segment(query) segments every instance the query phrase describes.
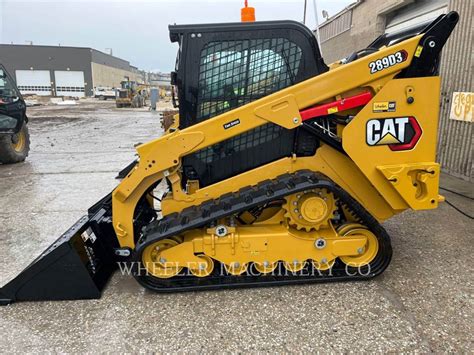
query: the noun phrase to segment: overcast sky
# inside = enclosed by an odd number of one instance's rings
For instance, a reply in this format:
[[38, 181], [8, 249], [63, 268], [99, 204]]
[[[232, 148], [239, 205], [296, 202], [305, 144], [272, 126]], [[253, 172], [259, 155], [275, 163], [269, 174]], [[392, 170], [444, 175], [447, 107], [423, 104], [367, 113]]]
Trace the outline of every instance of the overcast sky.
[[[154, 70], [169, 71], [173, 69], [177, 45], [169, 42], [167, 24], [231, 22], [240, 21], [240, 10], [245, 0], [177, 0], [121, 1], [98, 0], [52, 1], [32, 0], [28, 1], [12, 0], [0, 0], [0, 43], [24, 44], [30, 41], [38, 45], [53, 45], [91, 47], [103, 51], [111, 47], [114, 55], [127, 60], [133, 65], [146, 70]], [[255, 7], [257, 20], [270, 20], [289, 19], [302, 21], [303, 17], [304, 0], [249, 0], [249, 5]], [[321, 23], [321, 11], [326, 10], [331, 16], [356, 0], [317, 0], [318, 11]], [[307, 24], [312, 30], [315, 26], [313, 0], [308, 0]]]

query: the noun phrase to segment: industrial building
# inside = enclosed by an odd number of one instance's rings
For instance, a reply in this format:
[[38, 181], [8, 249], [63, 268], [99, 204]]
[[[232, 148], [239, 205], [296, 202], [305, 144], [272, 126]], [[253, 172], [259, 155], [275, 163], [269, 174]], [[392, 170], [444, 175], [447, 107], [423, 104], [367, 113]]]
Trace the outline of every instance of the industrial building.
[[165, 90], [171, 90], [171, 74], [169, 73], [164, 73], [161, 72], [157, 73], [149, 73], [148, 76], [148, 80], [150, 85], [156, 87], [158, 87]]
[[456, 10], [460, 15], [460, 21], [443, 50], [440, 66], [440, 73], [442, 77], [440, 114], [438, 136], [438, 158], [445, 172], [468, 181], [474, 181], [473, 148], [473, 113], [474, 109], [473, 68], [473, 25], [474, 1], [456, 0], [358, 0], [338, 13], [328, 18], [319, 26], [319, 30], [322, 52], [326, 62], [330, 63], [346, 57], [356, 51], [366, 48], [374, 39], [380, 35], [405, 29], [415, 24], [428, 23], [441, 14]]
[[140, 82], [144, 80], [143, 72], [134, 67], [127, 61], [91, 48], [54, 46], [4, 44], [0, 44], [0, 61], [11, 74], [16, 81], [21, 93], [45, 96], [61, 96], [84, 97], [93, 96], [95, 87], [108, 87], [112, 88], [120, 86], [120, 82], [127, 78]]

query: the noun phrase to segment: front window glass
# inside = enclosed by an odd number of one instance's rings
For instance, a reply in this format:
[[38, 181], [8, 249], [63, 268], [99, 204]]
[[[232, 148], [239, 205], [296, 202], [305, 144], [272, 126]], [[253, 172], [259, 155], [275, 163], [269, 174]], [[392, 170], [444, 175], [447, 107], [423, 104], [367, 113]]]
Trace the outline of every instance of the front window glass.
[[180, 61], [182, 49], [182, 42], [181, 44], [182, 38], [180, 41], [179, 47], [177, 53], [175, 64], [175, 71], [178, 72], [180, 65]]
[[0, 66], [0, 103], [8, 103], [12, 102], [17, 101], [20, 95], [12, 79], [8, 74], [4, 68]]

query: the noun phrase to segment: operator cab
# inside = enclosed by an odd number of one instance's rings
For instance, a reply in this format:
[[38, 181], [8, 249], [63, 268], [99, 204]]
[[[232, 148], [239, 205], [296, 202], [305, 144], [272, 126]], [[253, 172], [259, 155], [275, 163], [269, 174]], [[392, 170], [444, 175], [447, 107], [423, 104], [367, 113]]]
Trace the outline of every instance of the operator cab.
[[17, 133], [21, 128], [26, 117], [26, 106], [22, 97], [12, 78], [8, 73], [4, 67], [0, 64], [0, 134], [4, 133], [13, 134]]
[[[187, 25], [175, 25], [169, 26], [171, 41], [179, 44], [175, 70], [172, 74], [172, 85], [176, 88], [179, 105], [179, 128], [183, 129], [241, 106], [325, 72], [329, 69], [323, 61], [315, 36], [306, 26], [294, 21], [271, 21], [263, 22]], [[184, 179], [199, 180], [200, 186], [206, 186], [234, 175], [278, 159], [295, 154], [300, 156], [313, 155], [318, 143], [309, 133], [301, 129], [287, 130], [277, 125], [269, 123], [183, 158]]]
[[171, 41], [179, 44], [175, 70], [172, 74], [172, 85], [177, 86], [181, 129], [245, 104], [329, 70], [321, 56], [315, 36], [306, 26], [294, 21], [270, 21], [264, 22], [188, 25], [169, 25]]
[[131, 81], [127, 80], [128, 81], [122, 81], [121, 84], [121, 88], [124, 89], [129, 89], [134, 90], [136, 88], [137, 84], [135, 81]]

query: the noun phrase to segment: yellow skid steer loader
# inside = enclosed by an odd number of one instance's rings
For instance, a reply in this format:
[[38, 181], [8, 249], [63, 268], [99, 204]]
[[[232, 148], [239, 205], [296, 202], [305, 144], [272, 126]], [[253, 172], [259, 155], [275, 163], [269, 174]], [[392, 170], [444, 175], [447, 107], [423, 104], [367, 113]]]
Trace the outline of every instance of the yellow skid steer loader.
[[380, 223], [407, 209], [419, 210], [434, 209], [443, 198], [438, 193], [440, 168], [435, 159], [440, 83], [438, 64], [441, 51], [458, 20], [458, 13], [451, 12], [426, 25], [380, 36], [365, 49], [328, 66], [324, 62], [313, 33], [301, 23], [285, 21], [170, 26], [170, 40], [181, 45], [171, 83], [176, 87], [179, 115], [163, 136], [137, 147], [139, 159], [122, 172], [120, 184], [97, 204], [18, 276], [0, 290], [0, 302], [5, 305], [16, 301], [97, 298], [114, 270], [131, 273], [144, 288], [159, 292], [165, 292], [371, 279], [384, 271], [390, 262], [392, 251], [389, 237]]

